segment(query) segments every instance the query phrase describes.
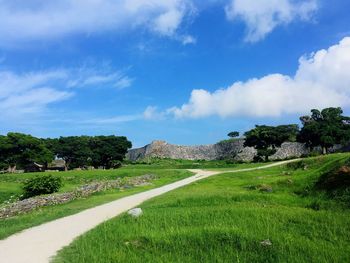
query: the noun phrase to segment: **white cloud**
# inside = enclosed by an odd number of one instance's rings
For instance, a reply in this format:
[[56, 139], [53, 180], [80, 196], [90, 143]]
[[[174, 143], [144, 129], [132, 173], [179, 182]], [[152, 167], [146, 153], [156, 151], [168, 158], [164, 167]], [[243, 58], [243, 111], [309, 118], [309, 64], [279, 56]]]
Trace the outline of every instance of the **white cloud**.
[[247, 25], [247, 34], [245, 38], [246, 42], [255, 42], [263, 39], [266, 35], [274, 30], [277, 26], [290, 23], [295, 20], [302, 20], [306, 21], [311, 19], [314, 13], [318, 8], [317, 0], [243, 0], [231, 0], [230, 4], [226, 6], [225, 10], [227, 19], [232, 20], [241, 20]]
[[168, 110], [178, 118], [201, 118], [216, 115], [222, 117], [240, 116], [240, 115], [261, 117], [266, 116], [279, 116], [283, 114], [306, 113], [312, 108], [321, 108], [333, 106], [350, 107], [350, 37], [346, 37], [338, 44], [333, 46], [326, 50], [321, 50], [308, 56], [303, 56], [300, 60], [298, 69], [294, 77], [278, 74], [271, 74], [259, 79], [255, 78], [244, 82], [237, 82], [225, 89], [221, 89], [211, 92], [201, 89], [197, 90], [193, 90], [189, 102], [180, 107], [175, 107]]
[[166, 114], [158, 110], [158, 107], [152, 106], [148, 106], [145, 110], [143, 114], [143, 118], [146, 120], [160, 120], [164, 118], [165, 115]]
[[9, 71], [0, 71], [0, 108], [2, 112], [2, 117], [9, 115], [19, 115], [19, 114], [37, 111], [42, 108], [51, 103], [62, 100], [71, 96], [71, 93], [67, 91], [61, 91], [57, 90], [51, 86], [53, 82], [59, 82], [67, 77], [65, 71], [55, 70], [56, 71], [40, 72], [34, 72], [20, 75]]
[[75, 69], [70, 69], [69, 72], [70, 77], [69, 86], [72, 87], [77, 87], [98, 86], [105, 86], [119, 89], [123, 89], [131, 86], [133, 81], [134, 80], [121, 71], [114, 72], [108, 67], [101, 67], [103, 68], [99, 69], [95, 67], [83, 67]]
[[181, 37], [181, 41], [183, 45], [195, 44], [197, 43], [197, 39], [194, 37], [190, 35], [186, 35]]
[[98, 118], [86, 120], [82, 120], [80, 121], [74, 120], [75, 123], [85, 124], [104, 125], [118, 124], [121, 123], [130, 122], [142, 119], [144, 117], [140, 114], [137, 114], [133, 115], [125, 115], [115, 116], [107, 118]]
[[121, 31], [141, 27], [146, 28], [150, 31], [165, 36], [172, 36], [174, 35], [186, 16], [193, 14], [193, 5], [187, 0], [106, 0], [59, 0], [55, 1], [37, 0], [15, 1], [17, 0], [0, 0], [0, 42], [3, 45], [19, 42], [50, 38], [62, 36], [74, 33], [84, 33], [88, 34], [106, 31]]
[[0, 71], [0, 108], [1, 114], [0, 119], [7, 119], [15, 117], [22, 117], [27, 114], [40, 113], [45, 111], [50, 104], [67, 99], [75, 94], [76, 88], [101, 87], [107, 87], [120, 89], [131, 85], [132, 79], [123, 73], [118, 71], [114, 72], [110, 69], [103, 68], [101, 69], [82, 67], [83, 68], [62, 69], [43, 71], [39, 71], [20, 74], [10, 71]]

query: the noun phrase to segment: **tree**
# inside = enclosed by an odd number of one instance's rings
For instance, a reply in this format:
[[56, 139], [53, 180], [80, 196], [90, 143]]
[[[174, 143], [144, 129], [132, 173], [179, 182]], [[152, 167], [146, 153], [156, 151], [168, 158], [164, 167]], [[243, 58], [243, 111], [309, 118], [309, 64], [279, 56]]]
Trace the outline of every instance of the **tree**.
[[90, 148], [89, 141], [90, 138], [87, 136], [70, 136], [68, 137], [61, 137], [58, 139], [58, 143], [54, 143], [55, 151], [58, 158], [62, 158], [65, 162], [65, 170], [68, 170], [68, 168], [74, 168], [81, 167], [91, 164], [92, 152]]
[[5, 164], [10, 172], [14, 172], [18, 166], [25, 169], [29, 165], [35, 164], [40, 165], [45, 165], [53, 159], [53, 154], [46, 148], [44, 143], [39, 139], [29, 135], [18, 133], [8, 133], [7, 136], [0, 136], [0, 161], [4, 167]]
[[227, 137], [228, 136], [232, 138], [234, 138], [239, 137], [240, 133], [236, 131], [235, 131], [228, 133]]
[[98, 136], [90, 138], [90, 146], [92, 153], [92, 163], [94, 167], [102, 166], [108, 169], [113, 168], [115, 164], [119, 163], [123, 160], [128, 149], [132, 147], [132, 143], [126, 139], [128, 138], [121, 136], [116, 136], [113, 135], [109, 136]]
[[299, 130], [298, 125], [290, 124], [292, 125], [283, 125], [275, 127], [274, 126], [258, 125], [253, 129], [245, 133], [246, 140], [245, 138], [244, 146], [253, 147], [257, 150], [257, 155], [259, 159], [265, 159], [265, 161], [268, 161], [268, 157], [277, 152], [276, 148], [281, 146], [282, 143], [286, 141], [295, 141]]
[[323, 154], [327, 154], [329, 148], [334, 146], [336, 144], [344, 144], [350, 141], [350, 127], [349, 122], [350, 118], [342, 115], [344, 111], [339, 107], [337, 108], [327, 108], [320, 111], [316, 109], [311, 110], [311, 116], [304, 116], [300, 117], [303, 126], [298, 136], [298, 141], [305, 143], [308, 147], [313, 148], [318, 146], [322, 147]]
[[8, 159], [9, 157], [8, 150], [8, 146], [9, 148], [7, 137], [5, 136], [0, 135], [0, 170], [3, 170], [9, 167], [9, 163]]
[[59, 145], [59, 139], [57, 138], [44, 138], [46, 139], [41, 139], [45, 145], [47, 149], [48, 149], [56, 156], [57, 156], [57, 152]]

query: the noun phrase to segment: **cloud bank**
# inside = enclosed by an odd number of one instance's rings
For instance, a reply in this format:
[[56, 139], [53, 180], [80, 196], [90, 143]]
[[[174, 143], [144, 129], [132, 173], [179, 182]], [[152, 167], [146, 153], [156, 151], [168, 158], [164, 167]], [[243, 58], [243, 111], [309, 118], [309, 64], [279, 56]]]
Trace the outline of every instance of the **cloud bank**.
[[238, 116], [267, 117], [279, 116], [285, 114], [306, 113], [312, 108], [321, 108], [333, 106], [339, 106], [346, 107], [350, 106], [350, 37], [346, 37], [337, 44], [325, 50], [320, 50], [307, 56], [300, 57], [299, 66], [295, 75], [291, 76], [279, 74], [273, 74], [260, 78], [254, 78], [244, 82], [237, 82], [225, 89], [219, 89], [213, 92], [202, 89], [197, 89], [192, 91], [189, 102], [179, 107], [174, 107], [166, 111], [172, 114], [177, 118], [202, 118], [212, 116], [229, 117]]
[[80, 33], [91, 34], [102, 31], [121, 31], [141, 27], [145, 28], [150, 31], [157, 34], [170, 37], [174, 36], [178, 28], [185, 18], [194, 13], [194, 8], [190, 1], [182, 0], [117, 0], [60, 0], [56, 1], [38, 0], [28, 0], [24, 1], [12, 0], [0, 0], [0, 43], [5, 44], [9, 44], [18, 42], [57, 37], [75, 33]]
[[246, 24], [247, 30], [247, 34], [245, 38], [246, 42], [256, 42], [263, 39], [266, 35], [274, 30], [277, 26], [291, 23], [292, 21], [299, 20], [307, 21], [311, 19], [314, 13], [318, 8], [317, 1], [315, 0], [260, 0], [231, 0], [230, 4], [226, 6], [225, 10], [227, 19], [231, 21], [237, 20], [241, 20]]

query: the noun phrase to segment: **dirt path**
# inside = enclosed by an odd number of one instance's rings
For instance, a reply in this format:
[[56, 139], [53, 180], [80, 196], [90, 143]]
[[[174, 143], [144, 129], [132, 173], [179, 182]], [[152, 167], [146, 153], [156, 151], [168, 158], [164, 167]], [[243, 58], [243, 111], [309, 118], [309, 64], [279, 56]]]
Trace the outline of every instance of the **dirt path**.
[[[69, 245], [74, 239], [105, 221], [119, 215], [124, 212], [134, 207], [139, 205], [145, 201], [173, 190], [189, 184], [223, 172], [215, 171], [207, 171], [196, 169], [189, 170], [195, 173], [195, 175], [187, 178], [161, 187], [136, 194], [113, 201], [78, 213], [73, 215], [62, 218], [34, 227], [28, 229], [0, 241], [0, 261], [4, 263], [46, 263], [61, 249], [65, 246]], [[263, 169], [288, 163], [297, 160], [289, 160], [275, 163], [259, 167], [228, 171], [224, 172], [242, 172]]]

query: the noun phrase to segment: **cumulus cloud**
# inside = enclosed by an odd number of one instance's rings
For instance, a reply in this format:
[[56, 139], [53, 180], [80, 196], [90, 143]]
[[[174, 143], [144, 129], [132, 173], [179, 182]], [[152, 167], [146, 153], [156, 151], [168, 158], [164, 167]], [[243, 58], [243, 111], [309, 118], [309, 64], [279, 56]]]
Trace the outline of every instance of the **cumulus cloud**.
[[231, 0], [230, 4], [226, 6], [225, 10], [227, 19], [232, 21], [237, 20], [241, 20], [247, 25], [247, 34], [245, 38], [246, 42], [255, 42], [263, 39], [266, 35], [274, 30], [277, 26], [290, 23], [295, 20], [301, 20], [306, 21], [311, 19], [314, 13], [318, 8], [317, 0], [258, 0], [260, 1], [252, 0]]
[[1, 119], [35, 113], [42, 112], [49, 105], [69, 98], [74, 95], [77, 88], [99, 87], [124, 88], [131, 85], [132, 79], [127, 76], [123, 73], [119, 71], [115, 72], [105, 69], [99, 69], [83, 67], [83, 68], [62, 69], [43, 71], [39, 71], [23, 73], [16, 73], [12, 71], [0, 71], [0, 103]]
[[12, 0], [0, 0], [0, 43], [4, 44], [22, 41], [26, 41], [56, 37], [74, 33], [84, 33], [89, 34], [106, 31], [120, 31], [140, 27], [146, 28], [150, 31], [165, 36], [173, 36], [186, 16], [193, 14], [193, 5], [188, 0], [117, 0], [60, 0], [56, 1], [36, 0], [28, 0], [24, 1]]
[[237, 82], [225, 89], [219, 89], [213, 92], [208, 91], [203, 89], [193, 90], [189, 102], [179, 107], [174, 107], [168, 110], [177, 118], [201, 118], [216, 115], [222, 117], [241, 116], [241, 115], [257, 117], [278, 116], [285, 114], [306, 113], [312, 108], [321, 108], [333, 106], [339, 106], [346, 107], [350, 106], [350, 37], [346, 37], [338, 44], [333, 46], [326, 50], [320, 50], [308, 56], [300, 57], [298, 70], [294, 76], [288, 76], [280, 74], [273, 74], [260, 78], [251, 79], [245, 82]]

